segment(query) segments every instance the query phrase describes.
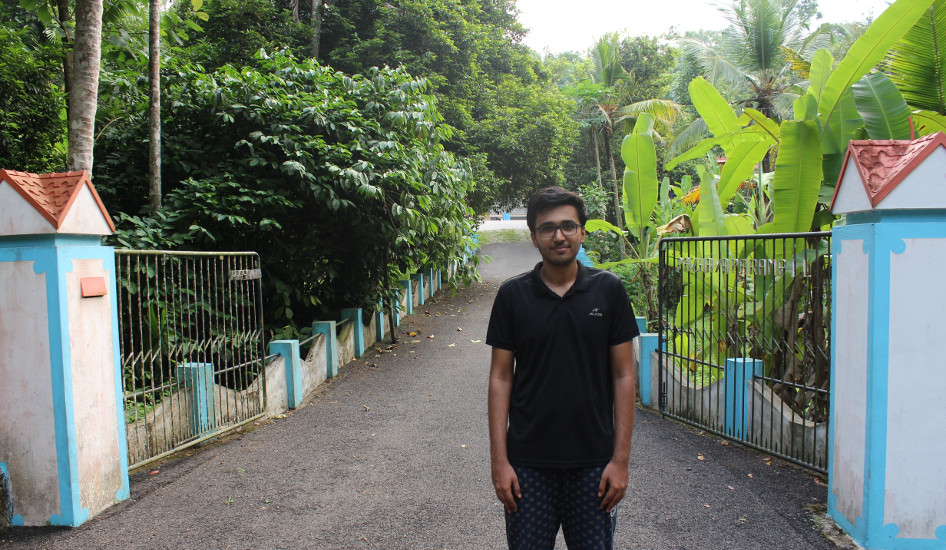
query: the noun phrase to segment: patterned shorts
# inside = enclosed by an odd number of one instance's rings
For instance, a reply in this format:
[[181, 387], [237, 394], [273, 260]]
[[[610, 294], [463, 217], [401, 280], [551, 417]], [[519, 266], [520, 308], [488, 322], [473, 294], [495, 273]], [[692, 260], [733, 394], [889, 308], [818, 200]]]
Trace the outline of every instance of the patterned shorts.
[[568, 469], [550, 468], [530, 468], [514, 466], [523, 497], [517, 500], [518, 512], [505, 513], [507, 539], [509, 550], [550, 550], [554, 548], [558, 531], [561, 526], [568, 550], [608, 550], [612, 549], [616, 520], [617, 507], [609, 513], [599, 508], [601, 501], [596, 494], [605, 467]]

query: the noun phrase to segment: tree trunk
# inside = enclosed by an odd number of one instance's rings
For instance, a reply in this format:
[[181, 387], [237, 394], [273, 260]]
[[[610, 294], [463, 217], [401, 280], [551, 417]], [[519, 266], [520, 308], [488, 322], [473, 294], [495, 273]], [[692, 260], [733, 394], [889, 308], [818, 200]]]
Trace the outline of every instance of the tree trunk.
[[[622, 184], [618, 181], [611, 144], [611, 132], [609, 128], [605, 128], [605, 148], [609, 163], [613, 185], [613, 198], [616, 222], [615, 225], [624, 233], [624, 219], [620, 192]], [[621, 238], [619, 241], [621, 257], [623, 258], [627, 256], [625, 243], [625, 239]]]
[[74, 46], [74, 55], [68, 102], [68, 170], [86, 170], [92, 174], [95, 120], [101, 52], [101, 38], [103, 5], [102, 0], [76, 0], [75, 9], [76, 32]]
[[334, 5], [335, 0], [312, 0], [312, 8], [311, 12], [312, 22], [312, 35], [311, 50], [310, 54], [313, 59], [317, 59], [319, 55], [321, 31], [325, 10]]
[[58, 0], [57, 4], [58, 12], [58, 20], [63, 33], [61, 40], [64, 53], [63, 58], [63, 64], [64, 88], [67, 104], [66, 114], [67, 116], [67, 129], [69, 126], [69, 118], [68, 99], [70, 95], [73, 65], [73, 46], [74, 36], [73, 27], [71, 23], [72, 17], [69, 8], [69, 0]]
[[160, 61], [160, 16], [161, 0], [149, 0], [149, 136], [149, 201], [152, 214], [156, 212], [161, 208], [162, 191], [161, 186], [161, 154]]
[[594, 154], [596, 163], [598, 182], [599, 187], [603, 187], [602, 174], [600, 158], [600, 150], [596, 132], [593, 126], [590, 126], [590, 132], [594, 148]]

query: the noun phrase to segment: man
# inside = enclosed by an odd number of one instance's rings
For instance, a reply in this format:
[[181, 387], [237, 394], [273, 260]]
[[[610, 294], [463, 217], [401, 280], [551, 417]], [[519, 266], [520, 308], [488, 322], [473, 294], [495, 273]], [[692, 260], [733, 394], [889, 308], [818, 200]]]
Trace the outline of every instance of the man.
[[499, 288], [489, 322], [486, 343], [492, 347], [488, 402], [492, 478], [497, 496], [505, 508], [507, 541], [510, 549], [552, 549], [561, 526], [569, 550], [612, 549], [617, 505], [624, 496], [628, 483], [628, 462], [634, 415], [635, 391], [632, 339], [639, 334], [629, 300], [620, 279], [611, 273], [583, 266], [575, 258], [585, 238], [586, 209], [583, 200], [574, 193], [555, 187], [540, 190], [529, 200], [527, 222], [533, 243], [543, 258], [534, 270], [510, 279]]

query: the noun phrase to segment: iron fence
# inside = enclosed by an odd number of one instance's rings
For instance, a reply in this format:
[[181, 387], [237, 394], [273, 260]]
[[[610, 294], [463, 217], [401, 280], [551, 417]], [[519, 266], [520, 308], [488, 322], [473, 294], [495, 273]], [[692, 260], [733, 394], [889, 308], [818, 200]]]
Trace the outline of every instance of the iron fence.
[[261, 416], [265, 410], [265, 376], [260, 376], [265, 367], [260, 263], [257, 253], [233, 252], [215, 253], [116, 250], [116, 268], [124, 398], [130, 464], [133, 468]]
[[660, 241], [658, 302], [659, 306], [660, 410], [665, 414], [821, 472], [826, 472], [830, 379], [830, 232], [703, 238], [670, 238]]

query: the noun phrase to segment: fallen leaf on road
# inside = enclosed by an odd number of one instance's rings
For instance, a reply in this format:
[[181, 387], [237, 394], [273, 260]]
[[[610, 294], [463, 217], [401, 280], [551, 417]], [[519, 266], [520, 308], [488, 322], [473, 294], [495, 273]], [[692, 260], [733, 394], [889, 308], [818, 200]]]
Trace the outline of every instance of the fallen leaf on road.
[[466, 448], [466, 446], [467, 445], [463, 444], [462, 443], [461, 448]]
[[453, 344], [450, 344], [446, 347], [455, 347], [456, 345], [456, 343], [451, 343]]
[[432, 335], [428, 335], [427, 337], [428, 339], [432, 339], [436, 336]]
[[480, 343], [483, 341], [481, 340], [471, 340], [472, 343]]
[[457, 327], [457, 331], [458, 331], [462, 332], [462, 328], [461, 327]]
[[707, 508], [711, 508], [711, 505], [707, 504], [704, 504], [704, 507]]
[[422, 342], [419, 340], [411, 340], [411, 343], [415, 343], [414, 344]]
[[735, 490], [734, 487], [730, 486], [728, 486], [729, 489], [734, 491]]
[[160, 471], [158, 470], [153, 470], [149, 472], [149, 475], [155, 475], [160, 473]]
[[417, 336], [417, 333], [412, 331], [408, 333], [408, 336], [413, 337]]
[[750, 478], [753, 478], [754, 477], [753, 474], [749, 473], [751, 474], [748, 474], [749, 479]]
[[698, 454], [698, 460], [703, 461], [705, 461], [705, 459], [704, 455], [700, 454]]
[[363, 409], [364, 408], [366, 412], [370, 410], [370, 407], [366, 406], [368, 405], [363, 405]]

